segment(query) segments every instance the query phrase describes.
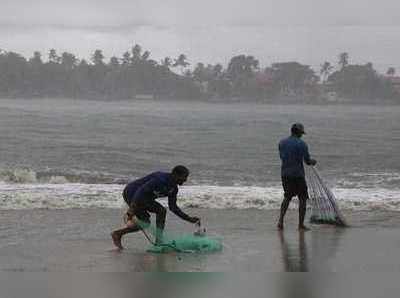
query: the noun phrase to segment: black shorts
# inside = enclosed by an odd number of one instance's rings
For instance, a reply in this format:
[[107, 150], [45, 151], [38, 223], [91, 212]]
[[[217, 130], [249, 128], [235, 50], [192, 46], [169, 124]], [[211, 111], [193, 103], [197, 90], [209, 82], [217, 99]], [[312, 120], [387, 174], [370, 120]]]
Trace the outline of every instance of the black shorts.
[[293, 177], [283, 176], [282, 179], [282, 185], [284, 190], [285, 196], [285, 198], [291, 198], [297, 195], [299, 199], [307, 200], [309, 198], [308, 194], [308, 190], [306, 181], [304, 177]]
[[155, 201], [151, 201], [145, 204], [141, 204], [139, 205], [132, 202], [128, 196], [126, 189], [123, 192], [123, 197], [125, 202], [126, 202], [129, 207], [129, 211], [138, 219], [147, 223], [151, 223], [150, 222], [151, 215], [148, 213], [155, 213], [157, 214], [163, 212], [165, 209], [162, 205]]

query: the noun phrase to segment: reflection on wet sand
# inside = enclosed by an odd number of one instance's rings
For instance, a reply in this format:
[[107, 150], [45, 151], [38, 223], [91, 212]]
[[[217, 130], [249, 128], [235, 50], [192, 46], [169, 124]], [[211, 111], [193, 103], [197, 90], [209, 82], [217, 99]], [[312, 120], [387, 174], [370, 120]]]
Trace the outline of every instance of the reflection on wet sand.
[[284, 272], [308, 272], [309, 270], [307, 251], [307, 248], [305, 240], [305, 232], [298, 232], [298, 243], [296, 248], [296, 245], [289, 244], [286, 240], [284, 231], [279, 231], [278, 234], [281, 246], [282, 254], [282, 262], [284, 266]]
[[[293, 237], [293, 234], [285, 235], [284, 231], [277, 232], [282, 252], [282, 258], [283, 270], [286, 272], [298, 272], [321, 271], [330, 271], [334, 270], [332, 261], [333, 261], [340, 246], [340, 241], [346, 233], [346, 230], [334, 227], [322, 227], [309, 232], [298, 232], [297, 236]], [[311, 242], [311, 252], [309, 249], [310, 240]]]
[[312, 232], [312, 238], [311, 242], [312, 252], [312, 271], [334, 271], [334, 264], [332, 263], [337, 253], [341, 240], [346, 233], [347, 229], [340, 228], [328, 226], [324, 226], [324, 227], [318, 230]]

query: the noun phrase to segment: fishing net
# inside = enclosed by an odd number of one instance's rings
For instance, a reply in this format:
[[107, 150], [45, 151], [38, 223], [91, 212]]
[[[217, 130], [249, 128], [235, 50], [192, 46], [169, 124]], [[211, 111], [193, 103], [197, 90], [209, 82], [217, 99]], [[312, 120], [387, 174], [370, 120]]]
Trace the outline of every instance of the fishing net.
[[315, 167], [309, 167], [309, 169], [307, 172], [307, 179], [309, 195], [311, 201], [312, 207], [312, 214], [310, 220], [311, 223], [320, 224], [330, 224], [340, 226], [347, 226], [346, 222], [344, 218], [341, 214], [338, 207], [336, 198], [332, 192], [324, 182]]
[[199, 231], [193, 234], [186, 234], [178, 236], [174, 236], [169, 234], [164, 231], [162, 234], [162, 244], [156, 245], [154, 240], [156, 236], [161, 234], [161, 231], [154, 226], [145, 223], [139, 222], [139, 226], [140, 225], [147, 239], [151, 242], [151, 246], [147, 250], [148, 252], [157, 253], [167, 253], [171, 252], [190, 253], [209, 253], [221, 251], [223, 247], [221, 239], [206, 236], [205, 233]]

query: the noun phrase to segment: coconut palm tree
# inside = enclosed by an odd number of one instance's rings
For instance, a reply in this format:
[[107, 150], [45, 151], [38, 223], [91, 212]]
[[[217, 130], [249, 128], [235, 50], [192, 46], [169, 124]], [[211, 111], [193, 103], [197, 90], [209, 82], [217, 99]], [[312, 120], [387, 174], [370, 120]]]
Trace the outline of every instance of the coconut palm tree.
[[142, 47], [140, 45], [136, 44], [131, 50], [132, 55], [131, 57], [131, 61], [133, 64], [141, 60], [142, 56]]
[[129, 64], [131, 61], [131, 56], [130, 52], [126, 51], [123, 55], [122, 59], [120, 60], [122, 60], [122, 64], [125, 65], [129, 65]]
[[349, 64], [349, 54], [346, 52], [344, 52], [339, 54], [339, 61], [338, 63], [342, 70], [343, 69]]
[[322, 79], [322, 83], [325, 83], [330, 74], [333, 69], [333, 66], [327, 61], [325, 61], [321, 66], [320, 75], [321, 73]]
[[97, 49], [92, 55], [91, 59], [95, 66], [96, 65], [104, 65], [104, 60], [103, 62], [104, 56], [102, 52], [102, 50]]
[[57, 54], [55, 49], [50, 49], [48, 56], [48, 58], [49, 62], [54, 63], [59, 63], [61, 59]]
[[388, 76], [394, 76], [396, 73], [396, 69], [393, 67], [389, 67], [386, 73]]
[[180, 69], [181, 74], [184, 74], [184, 69], [191, 64], [187, 62], [187, 58], [185, 54], [180, 54], [176, 60], [175, 58], [175, 63], [174, 61], [173, 67], [179, 67]]

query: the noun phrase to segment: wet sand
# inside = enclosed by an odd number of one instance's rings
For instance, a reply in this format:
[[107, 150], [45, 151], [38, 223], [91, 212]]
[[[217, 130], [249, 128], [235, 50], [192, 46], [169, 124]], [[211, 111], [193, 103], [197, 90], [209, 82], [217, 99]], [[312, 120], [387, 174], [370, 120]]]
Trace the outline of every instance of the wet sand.
[[[293, 211], [289, 212], [285, 230], [282, 234], [275, 229], [277, 211], [243, 210], [209, 210], [199, 209], [189, 210], [191, 214], [197, 214], [202, 217], [210, 235], [222, 237], [224, 245], [223, 252], [211, 254], [178, 254], [156, 255], [145, 252], [148, 244], [141, 233], [129, 235], [124, 240], [125, 249], [122, 253], [114, 250], [109, 234], [112, 229], [121, 225], [121, 210], [109, 209], [72, 209], [60, 210], [0, 211], [0, 272], [180, 272], [184, 271], [205, 272], [400, 272], [400, 214], [395, 212], [377, 211], [373, 213], [369, 212], [344, 213], [353, 227], [343, 229], [327, 226], [310, 225], [311, 231], [300, 234], [296, 229], [297, 213]], [[178, 234], [193, 232], [193, 226], [182, 222], [173, 215], [169, 215], [167, 226], [168, 231]]]

